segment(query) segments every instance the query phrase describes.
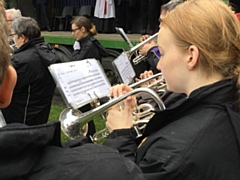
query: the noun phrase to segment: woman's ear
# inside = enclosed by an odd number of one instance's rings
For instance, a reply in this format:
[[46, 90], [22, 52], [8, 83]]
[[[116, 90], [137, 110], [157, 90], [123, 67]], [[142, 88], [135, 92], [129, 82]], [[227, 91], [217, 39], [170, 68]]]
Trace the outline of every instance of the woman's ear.
[[17, 78], [17, 74], [15, 70], [12, 66], [9, 66], [8, 68], [2, 84], [0, 87], [0, 108], [4, 108], [8, 106], [10, 103], [12, 98], [13, 90], [16, 84]]
[[82, 33], [83, 31], [83, 33], [86, 32], [86, 29], [83, 25], [80, 29]]
[[188, 55], [189, 53], [187, 64], [189, 70], [191, 70], [195, 68], [197, 66], [199, 57], [199, 52], [198, 48], [194, 45], [191, 45], [188, 49]]
[[28, 42], [28, 38], [24, 35], [21, 35], [22, 39], [22, 43], [24, 43]]

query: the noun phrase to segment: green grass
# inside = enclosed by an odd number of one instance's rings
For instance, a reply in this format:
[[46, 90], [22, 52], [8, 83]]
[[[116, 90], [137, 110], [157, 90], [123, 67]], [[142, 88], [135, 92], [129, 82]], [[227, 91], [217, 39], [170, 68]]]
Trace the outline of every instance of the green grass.
[[[58, 120], [59, 120], [60, 113], [67, 107], [62, 107], [54, 105], [52, 105], [51, 108], [49, 117], [49, 121]], [[94, 118], [95, 128], [96, 126], [96, 132], [98, 132], [98, 131], [103, 129], [105, 127], [105, 123], [103, 119], [101, 117], [98, 117]], [[66, 136], [65, 135], [62, 131], [61, 134], [61, 138], [62, 142], [64, 142], [68, 141], [68, 137]]]

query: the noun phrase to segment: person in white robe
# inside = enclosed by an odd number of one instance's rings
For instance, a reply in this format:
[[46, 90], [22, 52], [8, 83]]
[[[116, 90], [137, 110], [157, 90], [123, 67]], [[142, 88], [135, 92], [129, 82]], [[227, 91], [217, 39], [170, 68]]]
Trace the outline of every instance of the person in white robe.
[[115, 31], [115, 17], [116, 19], [115, 10], [115, 5], [114, 0], [96, 0], [96, 2], [94, 12], [94, 23], [96, 26], [99, 33], [114, 33]]

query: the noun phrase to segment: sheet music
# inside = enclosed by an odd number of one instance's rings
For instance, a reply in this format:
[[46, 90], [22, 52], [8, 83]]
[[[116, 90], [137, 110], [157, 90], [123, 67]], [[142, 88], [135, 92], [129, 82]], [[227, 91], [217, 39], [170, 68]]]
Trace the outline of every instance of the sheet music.
[[101, 65], [98, 60], [92, 59], [88, 59], [84, 60], [76, 61], [71, 62], [54, 64], [48, 67], [61, 93], [65, 99], [65, 102], [73, 108], [76, 109], [98, 98], [101, 98], [107, 96], [109, 92], [111, 86], [107, 78]]
[[121, 55], [120, 55], [113, 61], [113, 65], [119, 74], [121, 78], [123, 83], [128, 85], [132, 83], [135, 76], [136, 75], [134, 70], [129, 59], [128, 58], [126, 53], [124, 52], [122, 52]]

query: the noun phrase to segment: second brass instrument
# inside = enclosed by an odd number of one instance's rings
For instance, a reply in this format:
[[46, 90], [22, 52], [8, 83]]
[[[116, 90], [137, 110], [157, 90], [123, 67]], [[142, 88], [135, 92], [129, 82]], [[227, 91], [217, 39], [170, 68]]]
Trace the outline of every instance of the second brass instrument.
[[129, 56], [129, 57], [133, 57], [132, 56], [134, 53], [136, 57], [133, 58], [132, 61], [134, 65], [136, 65], [140, 63], [141, 61], [145, 60], [146, 57], [142, 55], [139, 54], [138, 51], [141, 46], [143, 46], [143, 45], [151, 40], [152, 40], [157, 37], [158, 33], [153, 34], [155, 35], [150, 36], [145, 40], [135, 46], [133, 46], [131, 42], [128, 38], [126, 34], [122, 28], [116, 27], [115, 28], [116, 30], [122, 37], [130, 47], [131, 48], [130, 50], [126, 52]]

